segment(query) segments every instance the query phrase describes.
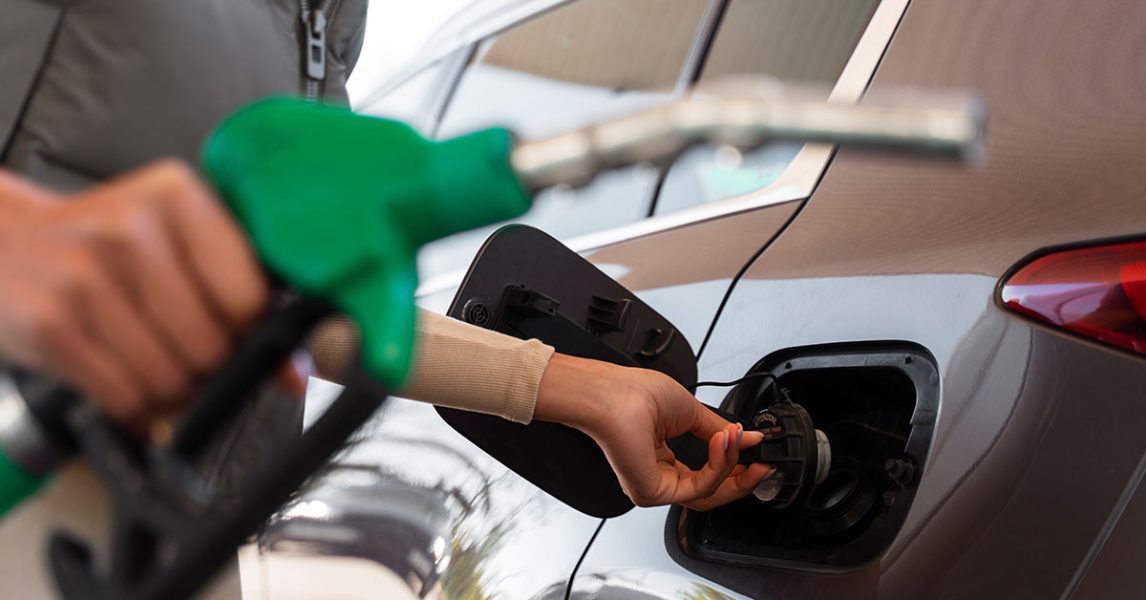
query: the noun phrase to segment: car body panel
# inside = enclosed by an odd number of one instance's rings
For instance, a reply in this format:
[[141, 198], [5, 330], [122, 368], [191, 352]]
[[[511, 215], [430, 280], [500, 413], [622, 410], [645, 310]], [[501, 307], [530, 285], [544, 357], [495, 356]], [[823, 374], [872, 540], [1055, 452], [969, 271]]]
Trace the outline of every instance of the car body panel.
[[[778, 349], [816, 344], [891, 339], [912, 341], [930, 350], [944, 374], [962, 359], [960, 340], [968, 340], [972, 348], [994, 347], [1013, 364], [1023, 364], [1028, 343], [1024, 327], [1000, 327], [1005, 321], [991, 302], [994, 279], [973, 275], [926, 275], [918, 276], [827, 278], [767, 281], [741, 281], [728, 302], [700, 362], [700, 378], [721, 381], [740, 378], [756, 361]], [[677, 561], [708, 579], [753, 597], [773, 597], [769, 592], [830, 593], [821, 586], [840, 585], [850, 594], [864, 589], [862, 582], [876, 579], [864, 569], [844, 577], [827, 577], [777, 570], [738, 569], [710, 565], [689, 559], [680, 551], [676, 526], [678, 511], [656, 508], [661, 531], [620, 522], [630, 515], [608, 521], [579, 569], [577, 578], [590, 577], [599, 570], [626, 568], [665, 571], [668, 564]], [[958, 449], [942, 456], [953, 456], [955, 465], [928, 465], [903, 531], [910, 531], [919, 512], [915, 509], [932, 499], [940, 500], [962, 473], [964, 457], [984, 453], [1013, 409], [1021, 382], [1012, 376], [1013, 369], [1000, 368], [995, 372], [983, 371], [964, 407], [954, 407], [948, 401], [941, 408], [943, 415], [970, 413], [974, 416], [956, 430]], [[727, 390], [701, 389], [697, 396], [709, 404], [719, 405]], [[946, 443], [941, 432], [933, 439], [933, 448]], [[662, 535], [661, 548], [655, 548], [650, 536]], [[985, 352], [977, 357], [990, 363], [994, 355]], [[977, 291], [983, 300], [967, 302]], [[941, 384], [946, 402], [948, 383]], [[633, 518], [648, 521], [647, 515]], [[985, 405], [991, 410], [975, 410]]]
[[[1132, 537], [1139, 502], [1133, 500], [1146, 444], [1134, 431], [1145, 408], [1134, 401], [1146, 379], [1146, 361], [1048, 329], [1003, 311], [994, 299], [999, 277], [1026, 255], [1047, 245], [1145, 232], [1146, 210], [1138, 180], [1146, 120], [1138, 105], [1146, 86], [1135, 61], [1146, 17], [1130, 0], [1105, 0], [1085, 5], [1028, 0], [911, 1], [884, 0], [835, 91], [855, 100], [879, 63], [870, 95], [893, 86], [975, 89], [984, 95], [992, 110], [989, 157], [979, 170], [842, 151], [833, 160], [830, 146], [806, 146], [818, 168], [787, 173], [766, 189], [569, 242], [676, 324], [700, 353], [700, 378], [730, 381], [772, 351], [811, 344], [900, 339], [926, 347], [938, 363], [942, 398], [932, 449], [911, 510], [897, 538], [880, 559], [845, 573], [829, 575], [708, 563], [688, 557], [677, 529], [681, 509], [641, 509], [603, 523], [579, 514], [521, 481], [447, 428], [427, 406], [395, 399], [356, 453], [421, 486], [471, 478], [506, 498], [484, 514], [459, 516], [452, 527], [468, 536], [471, 561], [446, 567], [442, 580], [467, 578], [481, 587], [441, 592], [447, 598], [476, 591], [495, 597], [561, 598], [573, 572], [572, 597], [910, 597], [1022, 590], [1036, 596], [1097, 589], [1084, 571], [1122, 564], [1110, 552]], [[444, 311], [456, 282], [445, 276], [423, 286], [422, 306]], [[700, 399], [718, 405], [725, 392], [703, 388]], [[875, 30], [886, 38], [899, 26], [887, 53]]]
[[673, 323], [695, 350], [701, 347], [719, 306], [733, 280], [770, 238], [779, 232], [801, 205], [796, 201], [762, 208], [736, 217], [702, 222], [687, 227], [666, 231], [610, 246], [588, 253], [589, 260], [654, 307]]
[[631, 290], [638, 291], [715, 281], [731, 280], [786, 223], [799, 208], [801, 201], [793, 201], [763, 208], [730, 218], [719, 218], [618, 243], [587, 253], [588, 258], [597, 265], [615, 265], [614, 278]]
[[978, 273], [998, 277], [1029, 253], [1048, 245], [1146, 232], [1145, 189], [1142, 178], [1146, 116], [1138, 101], [1146, 92], [1140, 56], [1146, 13], [1134, 0], [1104, 0], [1085, 4], [1028, 0], [950, 2], [913, 0], [874, 78], [869, 96], [893, 86], [973, 89], [983, 95], [990, 109], [987, 162], [973, 170], [912, 160], [893, 160], [842, 149], [795, 225], [745, 275], [749, 278], [803, 277], [909, 273]]
[[[1086, 3], [913, 0], [875, 77], [870, 95], [892, 85], [971, 88], [983, 93], [991, 109], [989, 158], [975, 171], [840, 150], [810, 201], [737, 283], [700, 360], [701, 379], [734, 380], [771, 351], [807, 344], [886, 339], [913, 340], [933, 353], [941, 368], [942, 402], [930, 458], [908, 519], [895, 542], [880, 560], [845, 575], [828, 576], [700, 563], [682, 553], [675, 526], [678, 511], [665, 511], [665, 553], [650, 551], [652, 533], [608, 521], [587, 555], [574, 586], [600, 571], [622, 568], [664, 571], [667, 555], [684, 568], [752, 597], [961, 597], [1016, 592], [1035, 598], [1060, 595], [1111, 589], [1104, 578], [1084, 576], [1090, 566], [1135, 582], [1111, 544], [1126, 545], [1141, 537], [1138, 498], [1117, 518], [1136, 488], [1146, 447], [1139, 432], [1146, 360], [1032, 323], [1002, 310], [995, 300], [998, 279], [1027, 255], [1049, 245], [1146, 233], [1141, 141], [1146, 133], [1146, 114], [1135, 101], [1146, 89], [1138, 55], [1146, 18], [1139, 4], [1116, 0]], [[718, 403], [722, 394], [702, 393], [706, 402]]]
[[1084, 569], [1076, 571], [1073, 587], [1074, 598], [1097, 599], [1120, 597], [1128, 591], [1146, 589], [1146, 569], [1141, 568], [1146, 562], [1146, 545], [1142, 544], [1142, 536], [1146, 528], [1146, 490], [1141, 487], [1142, 476], [1146, 473], [1146, 455], [1137, 465], [1135, 476], [1128, 482], [1123, 496], [1115, 507], [1107, 521], [1106, 536], [1096, 539], [1092, 547], [1092, 562]]
[[[909, 516], [897, 540], [880, 561], [847, 575], [825, 576], [768, 569], [741, 569], [696, 562], [679, 551], [676, 511], [657, 509], [667, 549], [658, 551], [650, 540], [654, 534], [647, 515], [627, 516], [606, 523], [578, 573], [578, 579], [618, 568], [664, 571], [669, 558], [715, 582], [754, 597], [822, 595], [912, 597], [950, 591], [954, 594], [986, 591], [970, 585], [989, 581], [997, 589], [1062, 590], [1083, 560], [1146, 448], [1134, 431], [1138, 411], [1120, 408], [1135, 403], [1146, 380], [1146, 366], [1140, 359], [1042, 329], [1000, 312], [991, 301], [992, 278], [954, 274], [942, 285], [927, 274], [912, 284], [912, 276], [853, 278], [832, 282], [815, 279], [741, 284], [724, 313], [737, 324], [736, 331], [717, 329], [701, 364], [701, 376], [728, 377], [748, 370], [752, 361], [776, 348], [815, 343], [869, 340], [881, 335], [914, 341], [932, 350], [941, 368], [943, 401], [932, 453]], [[961, 557], [970, 564], [958, 576], [954, 565]], [[962, 307], [976, 294], [983, 300], [970, 310]], [[804, 319], [802, 308], [823, 318]], [[760, 306], [768, 306], [775, 314], [762, 316]], [[1053, 567], [1055, 576], [1039, 574]]]

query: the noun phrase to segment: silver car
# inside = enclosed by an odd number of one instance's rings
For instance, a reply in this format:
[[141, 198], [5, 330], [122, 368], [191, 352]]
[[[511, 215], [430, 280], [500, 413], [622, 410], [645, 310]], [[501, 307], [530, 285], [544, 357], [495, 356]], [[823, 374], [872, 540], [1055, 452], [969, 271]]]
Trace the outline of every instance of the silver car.
[[[638, 509], [604, 520], [580, 512], [516, 474], [447, 425], [430, 406], [392, 399], [343, 460], [378, 470], [378, 503], [415, 488], [441, 500], [433, 535], [385, 525], [392, 518], [354, 493], [332, 495], [322, 484], [299, 502], [329, 501], [331, 510], [375, 537], [359, 546], [325, 545], [320, 552], [346, 552], [395, 570], [390, 554], [430, 557], [435, 573], [401, 573], [413, 595], [442, 598], [1140, 597], [1146, 588], [1141, 543], [1146, 506], [1138, 487], [1146, 468], [1146, 402], [1146, 257], [1141, 140], [1146, 138], [1146, 73], [1140, 65], [1146, 6], [1126, 0], [1079, 3], [1042, 0], [539, 0], [487, 5], [448, 25], [407, 68], [357, 109], [405, 119], [440, 138], [487, 125], [506, 125], [531, 138], [679, 97], [692, 87], [742, 73], [802, 87], [833, 102], [855, 102], [889, 87], [970, 88], [984, 95], [992, 109], [990, 153], [979, 170], [867, 155], [817, 144], [769, 146], [749, 153], [715, 146], [691, 151], [668, 168], [638, 166], [607, 174], [585, 189], [548, 191], [525, 221], [564, 241], [666, 318], [696, 355], [700, 380], [729, 381], [765, 371], [805, 407], [833, 442], [832, 472], [801, 504], [779, 512], [751, 498], [703, 514], [675, 508]], [[445, 312], [466, 268], [492, 228], [434, 243], [420, 257], [423, 306]], [[749, 418], [765, 388], [758, 378], [731, 388], [700, 387], [701, 400]], [[292, 520], [289, 507], [263, 537], [273, 547], [313, 535], [275, 532]]]

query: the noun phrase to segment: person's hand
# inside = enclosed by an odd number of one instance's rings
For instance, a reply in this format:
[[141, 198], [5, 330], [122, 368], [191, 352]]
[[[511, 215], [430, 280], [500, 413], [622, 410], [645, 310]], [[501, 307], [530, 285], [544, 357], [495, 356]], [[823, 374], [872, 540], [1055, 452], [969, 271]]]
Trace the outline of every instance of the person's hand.
[[268, 284], [246, 240], [221, 203], [185, 165], [166, 160], [70, 198], [62, 198], [0, 171], [0, 355], [23, 367], [55, 373], [82, 390], [120, 422], [142, 427], [150, 418], [176, 409], [197, 377], [216, 367], [226, 356], [234, 338], [261, 312], [268, 298]]
[[[571, 425], [589, 435], [602, 447], [626, 494], [638, 506], [678, 504], [697, 510], [708, 510], [748, 495], [772, 469], [766, 464], [737, 465], [739, 450], [761, 443], [763, 436], [758, 432], [746, 432], [716, 415], [672, 379], [656, 371], [621, 367], [608, 363], [555, 354], [542, 377], [534, 418]], [[701, 470], [693, 471], [676, 459], [665, 440], [688, 433], [708, 442], [708, 462]]]

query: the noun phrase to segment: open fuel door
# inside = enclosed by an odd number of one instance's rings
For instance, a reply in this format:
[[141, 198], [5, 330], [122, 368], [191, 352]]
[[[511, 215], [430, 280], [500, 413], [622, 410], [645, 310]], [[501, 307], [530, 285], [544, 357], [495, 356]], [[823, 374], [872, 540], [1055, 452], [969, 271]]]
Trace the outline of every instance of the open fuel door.
[[[535, 338], [551, 345], [561, 353], [661, 371], [691, 390], [697, 379], [696, 356], [687, 341], [669, 321], [595, 266], [548, 235], [529, 226], [511, 225], [496, 231], [480, 249], [448, 311], [448, 316], [523, 339]], [[576, 509], [593, 516], [606, 518], [618, 516], [633, 508], [599, 447], [586, 434], [562, 425], [539, 421], [524, 426], [492, 416], [444, 408], [436, 409], [453, 428], [521, 476]]]

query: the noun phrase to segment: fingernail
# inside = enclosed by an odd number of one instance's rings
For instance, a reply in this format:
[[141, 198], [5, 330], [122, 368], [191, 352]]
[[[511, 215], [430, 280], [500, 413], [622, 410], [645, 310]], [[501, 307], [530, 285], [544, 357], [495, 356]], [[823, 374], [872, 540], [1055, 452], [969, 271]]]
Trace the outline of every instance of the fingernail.
[[738, 426], [739, 428], [738, 433], [737, 448], [740, 448], [742, 445], [744, 433], [743, 427], [742, 426]]
[[730, 440], [729, 436], [727, 432], [722, 432], [723, 438], [723, 448], [726, 452], [729, 448]]

